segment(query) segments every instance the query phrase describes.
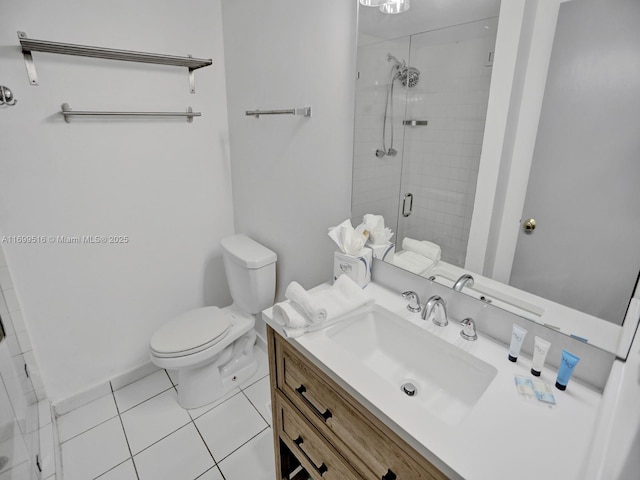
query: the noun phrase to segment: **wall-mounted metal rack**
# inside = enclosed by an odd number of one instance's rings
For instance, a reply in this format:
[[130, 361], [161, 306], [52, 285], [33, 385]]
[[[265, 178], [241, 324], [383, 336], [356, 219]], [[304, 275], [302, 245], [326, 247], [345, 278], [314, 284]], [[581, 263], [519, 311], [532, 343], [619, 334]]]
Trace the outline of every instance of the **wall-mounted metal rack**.
[[246, 116], [254, 116], [258, 118], [262, 115], [293, 115], [300, 116], [311, 117], [311, 107], [305, 107], [301, 108], [297, 108], [281, 110], [259, 110], [247, 111], [245, 112]]
[[187, 57], [105, 48], [32, 39], [28, 38], [25, 32], [18, 31], [18, 37], [21, 45], [29, 79], [30, 85], [38, 85], [38, 78], [31, 52], [36, 51], [50, 53], [98, 58], [173, 66], [188, 68], [190, 89], [191, 93], [195, 93], [195, 82], [194, 73], [196, 69], [212, 65], [212, 59], [201, 59], [188, 56]]
[[188, 107], [185, 112], [141, 112], [119, 111], [73, 111], [68, 103], [63, 103], [61, 107], [61, 112], [64, 117], [66, 123], [70, 123], [70, 116], [132, 116], [137, 117], [141, 116], [146, 117], [186, 117], [188, 123], [193, 123], [193, 117], [202, 116], [201, 112], [193, 112], [191, 107]]

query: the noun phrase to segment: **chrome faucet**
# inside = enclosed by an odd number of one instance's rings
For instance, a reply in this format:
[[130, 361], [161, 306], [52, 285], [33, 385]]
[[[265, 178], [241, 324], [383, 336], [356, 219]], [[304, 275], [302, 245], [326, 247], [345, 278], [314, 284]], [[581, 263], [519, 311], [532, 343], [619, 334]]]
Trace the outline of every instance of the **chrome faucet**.
[[464, 286], [469, 286], [469, 287], [473, 286], [474, 282], [474, 281], [473, 277], [469, 274], [464, 274], [456, 281], [453, 287], [454, 290], [458, 291], [462, 291], [462, 290]]
[[412, 291], [405, 291], [402, 295], [404, 298], [409, 300], [409, 304], [407, 305], [407, 309], [412, 312], [416, 313], [421, 311], [421, 308], [419, 298], [416, 292]]
[[422, 320], [431, 320], [435, 325], [443, 327], [449, 324], [448, 323], [446, 308], [446, 301], [437, 295], [433, 295], [427, 302], [423, 311], [422, 316]]
[[464, 328], [460, 331], [460, 335], [463, 339], [471, 341], [477, 340], [478, 337], [476, 332], [476, 328], [475, 321], [471, 318], [466, 318], [460, 322], [461, 326]]

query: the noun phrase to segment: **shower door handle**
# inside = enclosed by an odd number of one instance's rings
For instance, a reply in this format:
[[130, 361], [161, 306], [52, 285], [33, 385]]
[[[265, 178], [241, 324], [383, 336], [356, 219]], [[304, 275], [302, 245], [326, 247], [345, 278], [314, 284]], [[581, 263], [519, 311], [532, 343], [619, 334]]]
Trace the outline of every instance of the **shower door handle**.
[[[404, 217], [408, 217], [412, 213], [413, 199], [413, 195], [412, 193], [409, 193], [405, 194], [403, 199], [402, 214]], [[407, 207], [407, 202], [408, 204], [408, 210]]]

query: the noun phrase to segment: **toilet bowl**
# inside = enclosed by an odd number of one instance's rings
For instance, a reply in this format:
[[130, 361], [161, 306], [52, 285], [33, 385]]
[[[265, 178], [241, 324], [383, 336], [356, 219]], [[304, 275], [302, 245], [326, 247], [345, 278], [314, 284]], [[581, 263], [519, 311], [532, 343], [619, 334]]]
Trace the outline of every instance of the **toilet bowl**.
[[234, 235], [221, 241], [225, 271], [234, 303], [222, 309], [215, 306], [199, 308], [184, 313], [166, 323], [155, 332], [150, 341], [150, 359], [157, 367], [178, 371], [178, 403], [184, 408], [190, 409], [199, 407], [215, 401], [252, 376], [257, 369], [257, 361], [252, 350], [256, 340], [255, 325], [255, 315], [272, 304], [275, 296], [275, 253], [244, 235]]

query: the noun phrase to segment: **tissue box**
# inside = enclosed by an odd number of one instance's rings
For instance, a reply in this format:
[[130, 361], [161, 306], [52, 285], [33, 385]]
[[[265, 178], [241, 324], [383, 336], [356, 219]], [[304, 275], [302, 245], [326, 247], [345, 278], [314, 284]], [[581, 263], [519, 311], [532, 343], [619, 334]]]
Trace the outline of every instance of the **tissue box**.
[[385, 261], [389, 263], [393, 263], [393, 259], [395, 251], [395, 244], [391, 242], [389, 242], [382, 244], [374, 244], [368, 243], [367, 245], [372, 251], [373, 258], [379, 259]]
[[344, 274], [348, 276], [358, 284], [362, 288], [366, 287], [369, 283], [371, 279], [371, 273], [373, 253], [370, 248], [365, 247], [357, 255], [349, 255], [338, 252], [334, 252], [334, 282], [340, 275]]

